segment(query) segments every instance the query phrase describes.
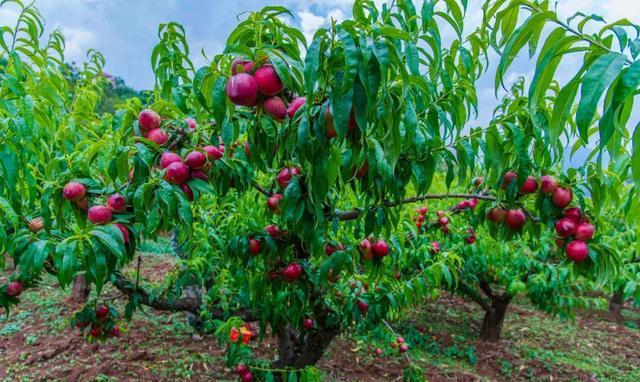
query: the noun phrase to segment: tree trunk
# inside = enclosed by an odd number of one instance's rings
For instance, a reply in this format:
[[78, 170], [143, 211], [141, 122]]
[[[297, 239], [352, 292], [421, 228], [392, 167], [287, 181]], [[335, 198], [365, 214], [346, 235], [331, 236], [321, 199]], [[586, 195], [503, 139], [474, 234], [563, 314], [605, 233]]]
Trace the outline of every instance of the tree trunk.
[[617, 291], [613, 293], [610, 299], [609, 306], [609, 311], [613, 320], [619, 324], [623, 324], [624, 320], [622, 313], [622, 309], [624, 302], [623, 296], [621, 292]]
[[75, 303], [84, 303], [86, 302], [91, 291], [90, 284], [86, 283], [86, 281], [83, 275], [77, 275], [74, 280], [72, 288], [72, 292], [71, 301]]
[[339, 327], [322, 328], [308, 333], [301, 333], [297, 330], [289, 326], [284, 326], [278, 330], [277, 334], [279, 358], [273, 364], [274, 368], [282, 369], [286, 368], [291, 369], [302, 369], [308, 366], [316, 364], [324, 354], [334, 337], [339, 334]]
[[501, 297], [497, 297], [493, 299], [491, 304], [490, 309], [485, 310], [485, 315], [483, 319], [480, 335], [480, 337], [483, 341], [492, 342], [497, 342], [500, 340], [503, 324], [507, 309], [512, 298], [507, 296], [503, 296]]

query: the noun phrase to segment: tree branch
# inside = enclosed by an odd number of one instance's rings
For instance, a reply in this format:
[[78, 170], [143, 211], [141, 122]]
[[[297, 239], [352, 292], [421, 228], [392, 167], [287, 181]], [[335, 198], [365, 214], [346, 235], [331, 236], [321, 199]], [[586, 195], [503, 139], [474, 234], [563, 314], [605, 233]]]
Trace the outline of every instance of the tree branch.
[[460, 291], [473, 300], [475, 302], [480, 305], [485, 312], [490, 312], [494, 310], [490, 304], [486, 301], [482, 297], [475, 289], [462, 282], [459, 283]]
[[[404, 199], [399, 201], [384, 201], [383, 206], [390, 208], [395, 207], [400, 205], [413, 203], [426, 200], [437, 199], [476, 199], [488, 201], [496, 201], [497, 199], [493, 196], [485, 194], [459, 194], [427, 194]], [[360, 216], [364, 210], [357, 208], [349, 211], [338, 212], [333, 216], [341, 221], [354, 220]], [[371, 207], [370, 209], [378, 208], [376, 207]]]
[[488, 282], [487, 282], [483, 280], [479, 284], [481, 289], [491, 300], [495, 300], [497, 296], [495, 294]]
[[[155, 298], [151, 298], [148, 292], [141, 288], [137, 287], [129, 280], [121, 274], [115, 272], [114, 277], [113, 285], [125, 295], [129, 297], [136, 295], [138, 299], [139, 303], [157, 310], [176, 312], [180, 311], [189, 312], [195, 314], [200, 314], [202, 302], [200, 298], [191, 297], [184, 297], [177, 299]], [[221, 319], [232, 316], [239, 317], [245, 321], [256, 321], [256, 318], [252, 311], [245, 309], [240, 309], [227, 314], [221, 309], [214, 309], [210, 311], [212, 319]]]
[[255, 184], [254, 182], [254, 188], [261, 193], [268, 197], [271, 197], [273, 194], [265, 189], [260, 185], [256, 182]]

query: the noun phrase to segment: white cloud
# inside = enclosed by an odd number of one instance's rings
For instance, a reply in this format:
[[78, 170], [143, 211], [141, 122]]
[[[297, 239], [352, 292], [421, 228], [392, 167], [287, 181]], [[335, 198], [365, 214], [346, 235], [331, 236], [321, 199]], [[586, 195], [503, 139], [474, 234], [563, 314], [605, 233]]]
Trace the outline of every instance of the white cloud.
[[312, 41], [315, 31], [324, 26], [327, 21], [328, 20], [323, 17], [315, 14], [309, 11], [299, 11], [298, 15], [300, 19], [300, 27], [305, 37], [308, 42]]
[[337, 8], [328, 12], [327, 17], [328, 20], [334, 20], [337, 22], [341, 22], [345, 20], [346, 19], [346, 15], [345, 14], [341, 9]]
[[635, 23], [640, 23], [640, 8], [638, 0], [607, 0], [601, 2], [600, 7], [608, 21], [612, 21], [624, 18], [626, 18]]
[[7, 6], [3, 6], [0, 10], [0, 25], [8, 25], [12, 27], [14, 26], [16, 21], [19, 14], [18, 10], [14, 8], [10, 8]]
[[68, 60], [79, 62], [84, 61], [88, 50], [94, 47], [95, 43], [94, 35], [90, 30], [75, 28], [63, 28], [62, 31], [66, 39], [65, 56]]
[[313, 32], [319, 28], [324, 25], [325, 21], [326, 21], [324, 17], [316, 15], [309, 11], [302, 11], [298, 13], [300, 20], [300, 24], [302, 31], [306, 33]]

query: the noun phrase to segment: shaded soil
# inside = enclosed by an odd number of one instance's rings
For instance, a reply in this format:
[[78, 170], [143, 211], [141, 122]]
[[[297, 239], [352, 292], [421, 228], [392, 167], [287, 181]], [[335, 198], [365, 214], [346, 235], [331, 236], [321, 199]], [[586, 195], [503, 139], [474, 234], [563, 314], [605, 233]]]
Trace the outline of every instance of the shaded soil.
[[[385, 329], [364, 333], [348, 333], [335, 340], [318, 366], [328, 381], [402, 381], [402, 370], [412, 363], [421, 367], [430, 382], [452, 381], [640, 381], [640, 330], [611, 322], [603, 312], [583, 312], [575, 323], [549, 318], [521, 302], [513, 304], [508, 310], [502, 342], [495, 344], [484, 343], [476, 339], [482, 312], [473, 304], [455, 296], [445, 295], [437, 301], [412, 312], [402, 320], [392, 323], [394, 334]], [[212, 337], [199, 338], [188, 324], [184, 314], [171, 314], [149, 311], [136, 313], [131, 323], [126, 323], [122, 337], [100, 344], [87, 342], [77, 331], [69, 328], [68, 320], [81, 306], [70, 302], [69, 291], [62, 291], [53, 278], [47, 278], [40, 288], [26, 292], [22, 302], [9, 316], [0, 318], [0, 381], [231, 381], [236, 377], [224, 363], [224, 350]], [[146, 280], [160, 282], [174, 266], [169, 257], [143, 254], [141, 272]], [[275, 341], [270, 337], [251, 345], [262, 357], [275, 358]], [[401, 356], [389, 344], [398, 335], [402, 335], [411, 346], [408, 356]], [[123, 300], [117, 291], [108, 287], [102, 296], [121, 309]], [[384, 349], [384, 355], [379, 357], [372, 355], [376, 347]]]

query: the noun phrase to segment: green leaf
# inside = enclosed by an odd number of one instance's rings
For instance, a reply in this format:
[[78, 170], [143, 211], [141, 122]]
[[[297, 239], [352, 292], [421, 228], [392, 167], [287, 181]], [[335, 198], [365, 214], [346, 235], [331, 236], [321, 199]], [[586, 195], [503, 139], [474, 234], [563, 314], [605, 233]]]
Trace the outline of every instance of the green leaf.
[[572, 106], [577, 94], [582, 72], [578, 72], [573, 79], [562, 88], [555, 100], [553, 112], [549, 124], [550, 134], [551, 140], [555, 145], [558, 140], [562, 131], [564, 131], [565, 125], [571, 114]]
[[576, 115], [576, 121], [579, 133], [581, 138], [584, 142], [588, 142], [588, 130], [594, 117], [599, 102], [607, 87], [611, 84], [621, 71], [625, 61], [625, 57], [623, 54], [612, 52], [603, 55], [596, 59], [586, 72], [582, 80], [581, 96]]
[[635, 128], [632, 145], [633, 147], [632, 159], [632, 163], [631, 163], [633, 179], [635, 183], [637, 189], [640, 189], [640, 123]]
[[90, 234], [100, 242], [115, 256], [119, 258], [123, 258], [125, 252], [123, 239], [121, 234], [119, 230], [113, 226], [109, 230], [106, 226], [97, 228], [91, 231]]
[[225, 121], [227, 99], [226, 94], [226, 79], [224, 76], [220, 76], [220, 77], [216, 79], [215, 83], [212, 89], [212, 103], [213, 115], [215, 119], [217, 126], [223, 126]]
[[555, 12], [543, 12], [541, 13], [537, 13], [529, 17], [520, 27], [516, 29], [511, 37], [507, 42], [501, 56], [501, 60], [498, 66], [495, 81], [495, 88], [496, 94], [503, 80], [503, 76], [519, 52], [532, 37], [539, 38], [539, 33], [538, 32], [544, 25], [546, 21], [555, 17]]

